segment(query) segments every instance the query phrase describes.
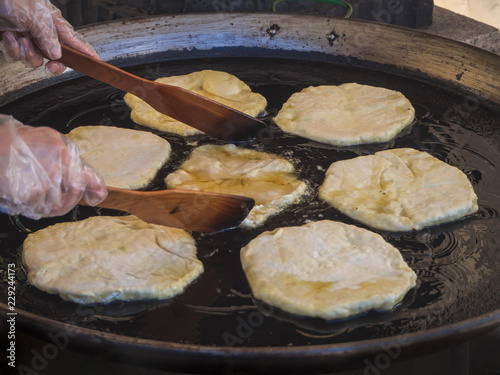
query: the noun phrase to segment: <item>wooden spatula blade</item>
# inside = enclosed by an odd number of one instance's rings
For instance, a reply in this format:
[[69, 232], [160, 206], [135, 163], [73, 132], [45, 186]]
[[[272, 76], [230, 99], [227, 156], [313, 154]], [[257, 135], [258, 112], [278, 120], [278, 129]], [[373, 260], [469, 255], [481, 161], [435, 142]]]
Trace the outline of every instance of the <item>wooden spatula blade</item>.
[[242, 142], [247, 141], [258, 135], [259, 132], [265, 128], [264, 123], [257, 119], [222, 104], [199, 95], [180, 87], [156, 83], [156, 92], [150, 98], [147, 92], [146, 101], [156, 110], [184, 123], [196, 128], [213, 137], [221, 139], [230, 142]]
[[158, 111], [186, 124], [202, 131], [211, 136], [230, 142], [239, 142], [246, 141], [257, 135], [266, 126], [263, 122], [234, 109], [179, 87], [157, 83], [141, 78], [101, 61], [84, 54], [66, 45], [62, 45], [62, 57], [59, 61], [71, 68], [89, 76], [139, 97]]
[[205, 233], [213, 233], [237, 227], [246, 217], [255, 203], [252, 198], [234, 195], [203, 192], [179, 189], [175, 189], [156, 191], [135, 191], [108, 187], [108, 197], [96, 206], [100, 207], [114, 209], [131, 213], [146, 222], [193, 231]]

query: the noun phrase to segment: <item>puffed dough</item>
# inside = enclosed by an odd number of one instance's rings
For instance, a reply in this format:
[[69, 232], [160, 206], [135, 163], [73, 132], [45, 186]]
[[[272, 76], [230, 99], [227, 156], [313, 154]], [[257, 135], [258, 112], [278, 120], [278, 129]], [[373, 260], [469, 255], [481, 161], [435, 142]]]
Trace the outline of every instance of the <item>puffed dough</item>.
[[207, 145], [196, 148], [178, 170], [168, 175], [165, 181], [168, 188], [177, 188], [239, 195], [251, 197], [255, 200], [255, 205], [240, 226], [244, 227], [256, 227], [262, 224], [269, 216], [277, 214], [288, 206], [298, 202], [307, 192], [307, 185], [293, 176], [294, 168], [292, 164], [283, 158], [267, 153], [241, 148], [230, 144], [222, 146]]
[[196, 248], [193, 238], [184, 230], [145, 223], [133, 215], [116, 217], [97, 216], [81, 221], [59, 223], [28, 235], [23, 245], [22, 260], [27, 271], [29, 283], [46, 292], [60, 295], [63, 299], [79, 303], [104, 303], [119, 300], [165, 299], [179, 294], [192, 281], [203, 272], [203, 265], [196, 257]]
[[80, 150], [80, 156], [100, 172], [107, 186], [129, 189], [138, 189], [145, 188], [152, 180], [164, 164], [169, 160], [171, 151], [170, 143], [157, 135], [148, 132], [109, 126], [80, 126], [69, 132], [68, 136], [76, 142]]
[[319, 191], [320, 197], [348, 216], [373, 228], [394, 231], [407, 231], [457, 220], [478, 210], [477, 197], [471, 184], [465, 174], [457, 168], [443, 162], [427, 153], [408, 148], [381, 151], [374, 154], [336, 162], [331, 165], [327, 171], [325, 180]]
[[304, 316], [318, 317], [328, 320], [344, 318], [365, 312], [371, 309], [382, 310], [392, 309], [416, 283], [416, 276], [412, 269], [405, 263], [399, 251], [387, 242], [379, 235], [364, 229], [338, 222], [324, 220], [297, 227], [286, 227], [263, 233], [254, 239], [241, 250], [241, 262], [255, 298], [289, 313]]
[[399, 132], [413, 121], [415, 110], [407, 98], [399, 92], [387, 89], [354, 83], [348, 83], [338, 86], [325, 86], [309, 87], [291, 96], [273, 120], [283, 131], [319, 142], [340, 146], [385, 142], [394, 138]]
[[[231, 74], [224, 72], [209, 70], [204, 70], [184, 75], [158, 78], [155, 82], [181, 87], [230, 107], [251, 116], [257, 116], [266, 109], [267, 102], [262, 95], [252, 92], [249, 86]], [[188, 136], [198, 134], [202, 134], [202, 132], [155, 110], [149, 105], [142, 100], [131, 94], [127, 93], [123, 99], [131, 109], [131, 119], [138, 124], [160, 130], [165, 132], [174, 133], [183, 136]]]

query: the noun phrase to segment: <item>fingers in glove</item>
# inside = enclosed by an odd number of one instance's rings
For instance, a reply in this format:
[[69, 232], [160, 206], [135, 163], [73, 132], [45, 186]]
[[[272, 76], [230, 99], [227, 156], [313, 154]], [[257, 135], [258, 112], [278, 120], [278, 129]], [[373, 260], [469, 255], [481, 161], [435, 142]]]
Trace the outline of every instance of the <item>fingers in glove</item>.
[[30, 217], [35, 218], [35, 215], [47, 217], [63, 215], [69, 211], [84, 197], [87, 203], [95, 205], [106, 197], [107, 191], [102, 177], [90, 165], [80, 158], [77, 143], [53, 129], [44, 127], [36, 127], [22, 126], [17, 130], [33, 156], [33, 163], [41, 167], [35, 181], [46, 181], [44, 187], [30, 188], [29, 199], [25, 199], [26, 202], [38, 202], [38, 206], [33, 208], [34, 204], [22, 211], [26, 217], [28, 210], [32, 211]]
[[80, 152], [76, 142], [65, 136], [61, 137], [66, 146], [64, 153], [61, 158], [62, 162], [66, 167], [66, 173], [63, 174], [62, 185], [65, 190], [75, 190], [79, 192], [78, 200], [73, 203], [74, 207], [83, 197], [89, 205], [94, 205], [102, 201], [107, 195], [106, 187], [102, 177], [93, 167], [80, 157]]
[[10, 58], [16, 61], [20, 61], [20, 46], [15, 36], [12, 32], [4, 32], [2, 36], [2, 44], [4, 53]]
[[20, 46], [20, 60], [27, 66], [33, 68], [40, 67], [43, 63], [43, 58], [31, 40], [26, 38], [19, 38], [18, 42]]
[[99, 59], [97, 54], [90, 45], [87, 45], [84, 41], [80, 40], [75, 32], [73, 27], [64, 19], [58, 9], [58, 12], [54, 14], [54, 22], [61, 42], [88, 55], [97, 59]]
[[29, 31], [34, 38], [39, 48], [50, 60], [58, 60], [61, 56], [61, 48], [55, 24], [53, 18], [53, 12], [56, 8], [51, 4], [49, 0], [34, 1], [34, 9], [30, 15], [32, 21], [29, 28]]
[[22, 38], [16, 39], [16, 36], [12, 33], [8, 32], [4, 32], [2, 38], [2, 42], [3, 50], [7, 55], [10, 58], [15, 61], [20, 61], [28, 67], [33, 68], [40, 67], [43, 63], [43, 58], [39, 52], [38, 48], [35, 46], [31, 40], [26, 38]]
[[56, 28], [52, 16], [52, 11], [54, 7], [49, 0], [0, 0], [0, 26], [2, 30], [14, 32], [29, 33], [34, 40], [36, 44], [45, 55], [53, 60], [61, 58], [61, 51]]
[[62, 189], [61, 196], [61, 200], [59, 203], [59, 207], [53, 206], [53, 209], [51, 213], [46, 216], [58, 216], [63, 215], [67, 213], [76, 206], [83, 196], [83, 192], [75, 186], [69, 186], [69, 187]]
[[63, 64], [55, 61], [48, 61], [45, 67], [46, 74], [54, 76], [57, 75], [62, 74], [66, 68], [67, 67]]
[[88, 204], [94, 206], [103, 201], [106, 197], [108, 193], [103, 179], [93, 168], [84, 161], [83, 162], [83, 177], [86, 183], [86, 188], [84, 193], [83, 198]]

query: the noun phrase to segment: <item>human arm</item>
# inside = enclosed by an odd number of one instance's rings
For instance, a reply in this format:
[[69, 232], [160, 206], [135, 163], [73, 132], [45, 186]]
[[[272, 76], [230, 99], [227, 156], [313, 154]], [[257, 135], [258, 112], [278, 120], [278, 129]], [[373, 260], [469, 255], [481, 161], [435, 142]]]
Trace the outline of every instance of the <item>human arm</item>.
[[2, 43], [5, 53], [11, 58], [17, 61], [21, 61], [29, 67], [40, 67], [43, 63], [42, 53], [50, 60], [46, 65], [46, 69], [50, 74], [55, 75], [62, 73], [65, 68], [63, 64], [55, 61], [61, 57], [61, 42], [70, 46], [93, 57], [99, 58], [93, 50], [77, 37], [72, 26], [63, 18], [59, 9], [51, 4], [49, 0], [0, 0], [0, 30], [4, 31], [2, 37]]
[[58, 216], [67, 213], [83, 198], [87, 203], [94, 205], [103, 200], [107, 194], [103, 179], [90, 165], [80, 158], [78, 148], [75, 142], [50, 127], [33, 127], [24, 125], [10, 116], [0, 115], [0, 211], [13, 215], [21, 215], [36, 219], [43, 217]]

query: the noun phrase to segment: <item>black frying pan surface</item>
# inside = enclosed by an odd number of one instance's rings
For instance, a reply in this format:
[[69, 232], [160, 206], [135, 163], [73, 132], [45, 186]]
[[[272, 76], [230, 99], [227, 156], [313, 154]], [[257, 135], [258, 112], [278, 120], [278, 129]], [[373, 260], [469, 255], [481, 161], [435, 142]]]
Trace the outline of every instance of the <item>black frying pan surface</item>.
[[[131, 72], [149, 79], [206, 69], [221, 70], [234, 74], [268, 99], [266, 118], [270, 129], [253, 142], [241, 146], [282, 155], [295, 164], [298, 178], [306, 180], [314, 194], [303, 202], [268, 220], [263, 227], [251, 230], [236, 229], [212, 235], [193, 234], [206, 272], [179, 296], [165, 301], [118, 302], [105, 305], [78, 305], [40, 291], [28, 284], [21, 263], [22, 243], [28, 233], [58, 222], [83, 219], [92, 215], [124, 214], [113, 211], [79, 207], [63, 217], [34, 221], [21, 217], [13, 218], [0, 213], [0, 249], [2, 276], [0, 295], [7, 296], [6, 268], [9, 263], [16, 264], [16, 311], [26, 311], [39, 317], [84, 328], [120, 339], [136, 338], [149, 340], [153, 347], [174, 344], [178, 350], [197, 348], [258, 349], [316, 347], [337, 348], [354, 343], [459, 327], [461, 323], [487, 316], [486, 324], [493, 327], [498, 324], [500, 272], [500, 217], [499, 169], [500, 163], [500, 110], [485, 106], [481, 98], [395, 75], [319, 62], [265, 58], [241, 59], [208, 58], [155, 63], [128, 68]], [[261, 232], [283, 226], [301, 225], [309, 221], [328, 219], [340, 221], [364, 227], [317, 199], [316, 193], [331, 162], [396, 147], [409, 147], [425, 151], [460, 169], [468, 176], [479, 198], [479, 212], [460, 221], [414, 232], [396, 233], [375, 231], [400, 250], [405, 260], [418, 274], [417, 285], [393, 311], [375, 311], [345, 320], [331, 321], [294, 316], [254, 300], [239, 261], [239, 250]], [[416, 110], [416, 120], [394, 140], [385, 144], [338, 148], [283, 134], [271, 120], [291, 94], [311, 85], [340, 84], [347, 82], [357, 82], [401, 91], [413, 104]], [[0, 108], [0, 113], [12, 114], [25, 124], [51, 126], [66, 134], [75, 126], [105, 124], [151, 131], [136, 125], [129, 118], [129, 111], [123, 100], [123, 93], [89, 78], [77, 78], [26, 96]], [[148, 189], [162, 189], [165, 176], [176, 169], [194, 147], [204, 144], [221, 142], [204, 136], [186, 139], [156, 132], [172, 143], [172, 157]]]

